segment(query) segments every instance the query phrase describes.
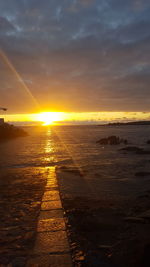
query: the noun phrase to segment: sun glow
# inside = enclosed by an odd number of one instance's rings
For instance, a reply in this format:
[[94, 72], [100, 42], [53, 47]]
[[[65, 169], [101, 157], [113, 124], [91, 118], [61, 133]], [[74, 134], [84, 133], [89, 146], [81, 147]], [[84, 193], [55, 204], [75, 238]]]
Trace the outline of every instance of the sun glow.
[[124, 122], [128, 121], [145, 120], [150, 120], [150, 112], [79, 112], [39, 112], [41, 113], [21, 114], [2, 114], [2, 116], [5, 120], [6, 122], [22, 124], [28, 125], [28, 121], [30, 126], [31, 125], [42, 125], [40, 124], [46, 125], [67, 124], [65, 125], [74, 124], [92, 124], [90, 123], [98, 124], [112, 122]]
[[45, 112], [37, 114], [36, 120], [39, 121], [43, 122], [43, 126], [51, 125], [52, 124], [58, 121], [62, 121], [63, 119], [62, 113], [60, 112]]

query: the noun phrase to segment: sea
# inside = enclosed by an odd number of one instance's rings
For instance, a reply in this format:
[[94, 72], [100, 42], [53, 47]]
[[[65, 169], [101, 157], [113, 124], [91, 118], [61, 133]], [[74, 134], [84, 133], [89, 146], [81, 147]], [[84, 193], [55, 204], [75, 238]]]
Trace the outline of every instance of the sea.
[[[81, 180], [82, 187], [80, 184], [80, 180], [78, 178], [78, 186], [73, 183], [71, 179], [66, 182], [68, 190], [73, 191], [73, 186], [80, 189], [79, 191], [82, 195], [82, 189], [88, 185], [96, 194], [105, 193], [112, 194], [114, 195], [119, 194], [121, 195], [138, 194], [149, 186], [149, 176], [138, 177], [136, 174], [140, 172], [150, 172], [150, 155], [139, 155], [133, 152], [127, 152], [120, 150], [126, 145], [100, 145], [96, 142], [102, 138], [115, 135], [128, 140], [128, 146], [136, 146], [150, 151], [150, 145], [147, 144], [147, 140], [150, 139], [150, 126], [137, 125], [123, 126], [109, 126], [89, 125], [79, 126], [71, 125], [71, 126], [23, 127], [28, 132], [28, 136], [15, 139], [0, 143], [0, 169], [23, 169], [25, 172], [25, 168], [47, 168], [52, 166], [61, 167], [75, 167], [83, 174]], [[84, 184], [83, 181], [83, 175], [84, 177]]]

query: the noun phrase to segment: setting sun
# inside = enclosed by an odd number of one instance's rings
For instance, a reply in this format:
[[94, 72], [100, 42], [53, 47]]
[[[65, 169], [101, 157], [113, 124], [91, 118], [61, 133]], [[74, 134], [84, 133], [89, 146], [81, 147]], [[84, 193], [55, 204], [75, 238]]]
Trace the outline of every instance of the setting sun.
[[64, 118], [63, 117], [61, 112], [45, 112], [37, 114], [37, 118], [35, 118], [39, 121], [43, 122], [43, 125], [46, 126], [54, 123], [55, 122], [60, 121]]

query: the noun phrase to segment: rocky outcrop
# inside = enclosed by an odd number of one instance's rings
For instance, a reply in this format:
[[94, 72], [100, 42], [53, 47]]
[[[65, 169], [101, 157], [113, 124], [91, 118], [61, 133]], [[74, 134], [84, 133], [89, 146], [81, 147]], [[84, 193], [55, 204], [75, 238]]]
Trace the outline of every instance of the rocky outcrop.
[[16, 127], [7, 123], [3, 123], [5, 124], [0, 125], [0, 141], [6, 140], [14, 138], [26, 136], [28, 135], [27, 132], [26, 132], [22, 129], [20, 127]]
[[150, 155], [150, 150], [147, 150], [141, 149], [141, 151], [137, 152], [137, 154], [146, 155]]
[[139, 172], [135, 173], [135, 176], [141, 176], [139, 177], [144, 176], [150, 176], [150, 172], [148, 172], [142, 171], [144, 172]]
[[106, 138], [103, 138], [97, 141], [96, 143], [100, 144], [101, 145], [117, 145], [122, 144], [120, 143], [127, 144], [128, 143], [126, 139], [123, 139], [116, 136], [110, 136]]
[[142, 151], [143, 151], [143, 149], [135, 146], [129, 146], [119, 149], [122, 151], [134, 152], [138, 153]]
[[149, 150], [145, 150], [142, 148], [141, 148], [134, 146], [126, 146], [128, 147], [121, 148], [120, 151], [135, 152], [137, 154], [145, 155], [149, 155], [150, 153], [150, 151]]

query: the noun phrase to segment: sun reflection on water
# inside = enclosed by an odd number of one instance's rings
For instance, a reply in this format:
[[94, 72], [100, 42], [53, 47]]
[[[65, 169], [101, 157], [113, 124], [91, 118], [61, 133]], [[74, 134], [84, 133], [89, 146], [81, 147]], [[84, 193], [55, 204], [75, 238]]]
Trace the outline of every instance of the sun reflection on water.
[[45, 154], [44, 160], [47, 162], [54, 162], [55, 159], [54, 154], [54, 144], [52, 140], [52, 131], [53, 130], [49, 129], [47, 131], [47, 136], [45, 146], [44, 148]]

